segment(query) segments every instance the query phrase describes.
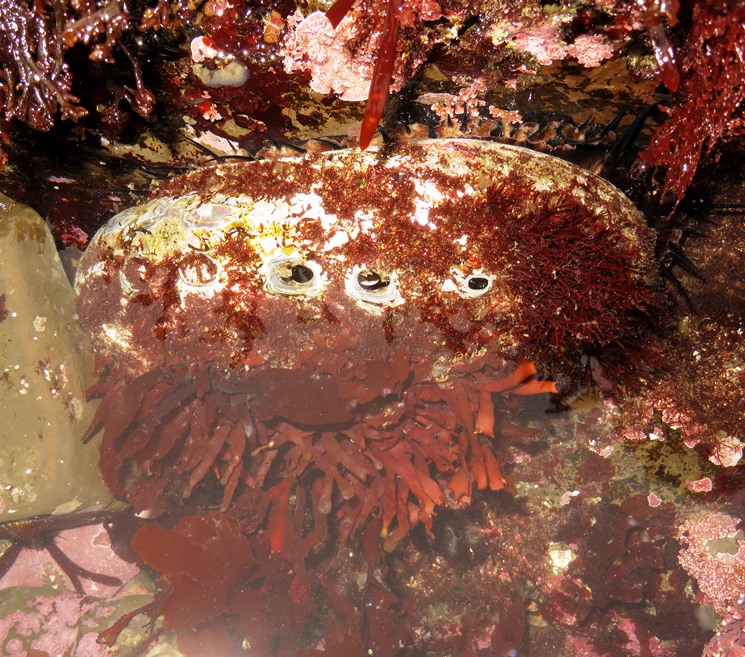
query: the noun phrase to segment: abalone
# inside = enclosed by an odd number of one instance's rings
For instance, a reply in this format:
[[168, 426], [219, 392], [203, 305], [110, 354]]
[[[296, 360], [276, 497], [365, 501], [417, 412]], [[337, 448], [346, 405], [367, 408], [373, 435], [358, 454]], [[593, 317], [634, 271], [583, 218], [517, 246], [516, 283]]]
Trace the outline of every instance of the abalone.
[[170, 500], [221, 487], [223, 510], [241, 499], [257, 511], [256, 523], [269, 522], [277, 549], [287, 540], [286, 526], [307, 521], [287, 519], [289, 494], [304, 491], [293, 508], [307, 506], [317, 528], [332, 517], [341, 541], [377, 516], [389, 550], [419, 521], [428, 526], [438, 506], [469, 499], [473, 488], [504, 488], [495, 436], [504, 428], [499, 409], [506, 395], [555, 392], [554, 383], [529, 379], [536, 371], [527, 359], [562, 358], [617, 341], [656, 300], [653, 236], [633, 204], [609, 183], [564, 161], [525, 149], [484, 141], [454, 139], [406, 143], [376, 151], [347, 150], [249, 163], [221, 163], [163, 183], [151, 200], [117, 215], [95, 235], [81, 262], [76, 281], [79, 317], [103, 360], [98, 391], [104, 398], [88, 435], [104, 429], [100, 466], [111, 489], [141, 509], [161, 508]]

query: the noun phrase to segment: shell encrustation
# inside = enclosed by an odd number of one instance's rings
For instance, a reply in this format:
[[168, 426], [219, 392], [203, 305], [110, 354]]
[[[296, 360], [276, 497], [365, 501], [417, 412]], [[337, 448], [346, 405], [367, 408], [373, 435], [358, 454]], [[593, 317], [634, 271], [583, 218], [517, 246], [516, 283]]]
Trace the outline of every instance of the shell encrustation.
[[381, 151], [342, 151], [252, 163], [218, 164], [161, 184], [156, 198], [118, 214], [94, 237], [81, 263], [76, 283], [80, 319], [104, 359], [98, 391], [104, 398], [89, 434], [104, 428], [101, 467], [111, 488], [140, 508], [162, 508], [168, 499], [221, 489], [220, 505], [257, 508], [256, 525], [266, 522], [277, 548], [287, 539], [286, 525], [300, 522], [299, 535], [308, 534], [304, 505], [317, 528], [333, 518], [341, 541], [377, 516], [389, 549], [419, 521], [428, 526], [438, 505], [470, 497], [473, 487], [498, 489], [505, 486], [493, 437], [505, 429], [498, 409], [509, 394], [553, 391], [553, 383], [525, 380], [536, 371], [525, 359], [548, 352], [567, 353], [613, 342], [627, 330], [633, 316], [654, 302], [652, 236], [634, 206], [610, 184], [565, 162], [521, 148], [480, 141], [434, 140], [403, 144]]

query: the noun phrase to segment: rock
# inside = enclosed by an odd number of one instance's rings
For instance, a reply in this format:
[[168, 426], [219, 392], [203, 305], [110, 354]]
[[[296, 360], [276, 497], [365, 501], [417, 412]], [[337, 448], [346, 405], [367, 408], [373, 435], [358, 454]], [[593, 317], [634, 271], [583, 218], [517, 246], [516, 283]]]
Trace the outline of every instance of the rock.
[[99, 474], [97, 444], [83, 445], [80, 438], [91, 421], [94, 407], [85, 401], [85, 391], [92, 381], [92, 353], [76, 323], [72, 287], [64, 271], [51, 234], [42, 218], [30, 208], [0, 194], [0, 411], [0, 521], [56, 512], [107, 503], [111, 497]]

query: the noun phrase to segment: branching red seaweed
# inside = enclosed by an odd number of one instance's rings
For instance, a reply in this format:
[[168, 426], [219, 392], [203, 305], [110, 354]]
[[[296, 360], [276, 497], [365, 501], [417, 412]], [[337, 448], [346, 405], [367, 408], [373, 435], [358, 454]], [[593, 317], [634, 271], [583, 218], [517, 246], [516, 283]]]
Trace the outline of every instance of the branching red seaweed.
[[693, 8], [692, 27], [680, 52], [680, 65], [682, 80], [680, 91], [667, 111], [671, 118], [656, 132], [648, 149], [642, 153], [643, 162], [651, 166], [661, 165], [668, 167], [662, 195], [673, 191], [679, 201], [693, 180], [702, 157], [712, 156], [719, 141], [743, 134], [742, 113], [745, 100], [745, 7], [742, 3], [725, 0], [710, 2], [701, 0]]
[[1, 0], [0, 5], [0, 99], [2, 103], [4, 120], [20, 119], [36, 130], [47, 130], [52, 127], [54, 113], [59, 111], [62, 117], [76, 120], [88, 112], [79, 105], [79, 99], [71, 93], [72, 78], [68, 66], [63, 60], [64, 51], [68, 48], [61, 36], [57, 25], [51, 22], [47, 14], [28, 7], [26, 3], [9, 0]]
[[[360, 573], [369, 573], [364, 585], [350, 596], [349, 583], [333, 559], [318, 567], [312, 578], [293, 569], [282, 555], [272, 554], [265, 539], [260, 535], [246, 536], [235, 519], [223, 513], [213, 512], [181, 518], [172, 530], [153, 524], [143, 527], [133, 537], [132, 546], [139, 559], [160, 574], [155, 602], [135, 611], [106, 636], [110, 642], [137, 613], [163, 617], [163, 629], [177, 631], [179, 648], [187, 655], [215, 654], [224, 657], [245, 655], [247, 649], [263, 655], [309, 657], [313, 655], [363, 657], [368, 646], [379, 656], [392, 657], [409, 633], [405, 611], [399, 598], [375, 574], [373, 559], [359, 565]], [[308, 641], [322, 643], [323, 649], [307, 648]], [[323, 581], [322, 591], [315, 589]]]
[[[364, 150], [368, 147], [376, 131], [382, 117], [389, 90], [394, 67], [400, 22], [399, 16], [403, 5], [403, 0], [389, 0], [384, 20], [381, 41], [378, 51], [359, 140], [360, 148]], [[354, 4], [348, 0], [337, 0], [326, 14], [335, 29]]]
[[[0, 0], [0, 109], [3, 121], [20, 120], [35, 130], [50, 131], [58, 116], [63, 120], [77, 121], [91, 111], [88, 98], [80, 98], [72, 93], [73, 82], [93, 78], [82, 69], [74, 73], [64, 55], [78, 44], [88, 47], [90, 61], [114, 63], [113, 54], [115, 49], [120, 48], [130, 60], [135, 84], [133, 89], [124, 88], [112, 98], [115, 105], [123, 97], [140, 113], [147, 116], [152, 109], [154, 97], [145, 87], [139, 62], [123, 44], [126, 34], [167, 25], [167, 4], [160, 2], [157, 11], [147, 10], [141, 15], [130, 14], [126, 4], [117, 0], [100, 0], [82, 3], [70, 1], [51, 3], [40, 2], [30, 3], [23, 0]], [[9, 136], [0, 124], [0, 140], [7, 145]], [[0, 164], [4, 163], [8, 156], [0, 150]], [[97, 95], [90, 92], [91, 99]]]

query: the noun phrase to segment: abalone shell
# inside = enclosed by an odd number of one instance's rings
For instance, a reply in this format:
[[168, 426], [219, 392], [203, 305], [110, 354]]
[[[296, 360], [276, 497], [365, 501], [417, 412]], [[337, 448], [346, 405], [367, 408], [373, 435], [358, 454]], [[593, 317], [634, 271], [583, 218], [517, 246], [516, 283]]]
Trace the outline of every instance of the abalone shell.
[[[653, 237], [633, 204], [608, 182], [559, 159], [517, 147], [476, 140], [436, 140], [403, 144], [384, 151], [337, 151], [292, 159], [218, 164], [164, 183], [154, 199], [118, 214], [96, 234], [81, 262], [76, 282], [79, 314], [97, 349], [141, 371], [163, 362], [212, 360], [234, 367], [257, 360], [284, 368], [330, 326], [344, 325], [361, 340], [360, 349], [370, 354], [401, 347], [428, 351], [439, 346], [460, 355], [477, 353], [487, 344], [506, 354], [530, 357], [548, 347], [560, 350], [613, 341], [631, 325], [630, 317], [650, 303], [656, 274], [652, 251]], [[417, 345], [422, 330], [435, 338]]]

